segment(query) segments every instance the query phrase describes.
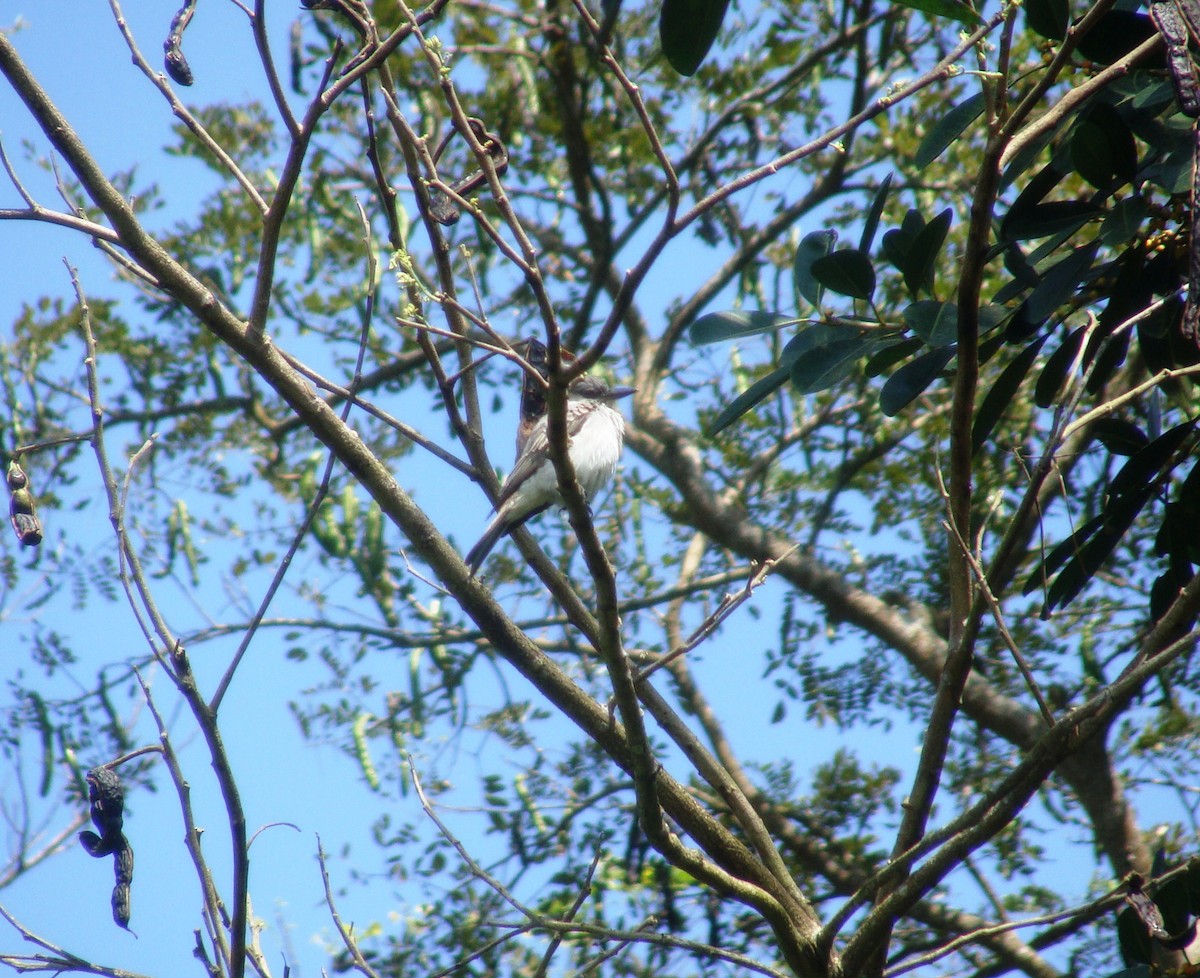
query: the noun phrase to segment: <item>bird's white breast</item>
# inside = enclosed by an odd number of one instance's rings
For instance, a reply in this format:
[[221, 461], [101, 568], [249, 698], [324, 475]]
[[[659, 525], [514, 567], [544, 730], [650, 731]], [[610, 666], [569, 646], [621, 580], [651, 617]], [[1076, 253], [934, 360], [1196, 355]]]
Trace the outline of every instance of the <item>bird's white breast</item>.
[[613, 476], [622, 450], [624, 429], [624, 421], [621, 414], [607, 404], [601, 404], [589, 413], [581, 428], [572, 438], [569, 452], [580, 484], [590, 501], [600, 492]]

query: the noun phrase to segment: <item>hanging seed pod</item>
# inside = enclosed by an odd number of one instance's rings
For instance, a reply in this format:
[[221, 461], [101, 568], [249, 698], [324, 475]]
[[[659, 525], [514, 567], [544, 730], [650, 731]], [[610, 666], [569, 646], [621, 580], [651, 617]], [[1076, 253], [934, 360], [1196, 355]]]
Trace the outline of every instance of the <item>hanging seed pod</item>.
[[43, 539], [42, 527], [38, 518], [33, 495], [29, 488], [29, 479], [14, 459], [9, 465], [6, 475], [7, 484], [11, 495], [10, 502], [10, 520], [19, 541], [25, 546], [37, 546]]
[[186, 0], [172, 20], [168, 36], [163, 45], [165, 54], [164, 65], [169, 76], [177, 83], [183, 86], [191, 86], [195, 79], [181, 48], [183, 34], [194, 13], [197, 0]]
[[89, 791], [90, 815], [98, 834], [89, 830], [80, 832], [78, 838], [85, 851], [93, 857], [114, 856], [114, 871], [115, 883], [111, 898], [113, 920], [127, 930], [131, 914], [130, 887], [133, 877], [134, 860], [133, 851], [123, 832], [123, 815], [124, 791], [119, 775], [109, 768], [97, 767], [89, 771], [86, 776]]

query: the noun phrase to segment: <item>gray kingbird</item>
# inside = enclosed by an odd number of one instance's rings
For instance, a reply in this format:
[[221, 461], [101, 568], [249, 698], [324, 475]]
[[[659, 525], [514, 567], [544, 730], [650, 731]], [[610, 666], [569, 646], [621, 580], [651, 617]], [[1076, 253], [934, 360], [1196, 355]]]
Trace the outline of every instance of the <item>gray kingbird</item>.
[[[566, 414], [569, 454], [578, 480], [588, 500], [593, 500], [613, 476], [623, 447], [624, 419], [611, 403], [636, 391], [632, 387], [610, 387], [598, 378], [583, 376], [569, 387]], [[542, 415], [529, 433], [513, 468], [504, 481], [498, 498], [497, 511], [481, 538], [465, 557], [467, 564], [474, 574], [501, 537], [561, 499], [556, 472], [550, 454], [547, 417]]]

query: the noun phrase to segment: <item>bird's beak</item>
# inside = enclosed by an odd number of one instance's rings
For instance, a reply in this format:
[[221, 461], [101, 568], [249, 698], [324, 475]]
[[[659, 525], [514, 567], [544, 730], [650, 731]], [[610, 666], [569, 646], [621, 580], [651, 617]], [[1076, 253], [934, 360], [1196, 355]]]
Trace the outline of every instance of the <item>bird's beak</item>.
[[610, 400], [614, 400], [628, 396], [637, 392], [638, 388], [628, 387], [614, 387], [609, 389], [605, 395], [605, 399]]

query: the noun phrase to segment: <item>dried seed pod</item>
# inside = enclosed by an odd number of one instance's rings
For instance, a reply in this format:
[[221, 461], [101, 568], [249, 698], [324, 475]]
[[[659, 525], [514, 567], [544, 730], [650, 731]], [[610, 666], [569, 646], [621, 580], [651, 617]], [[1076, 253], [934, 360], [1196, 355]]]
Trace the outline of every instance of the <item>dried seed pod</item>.
[[85, 851], [94, 857], [113, 855], [115, 884], [111, 896], [113, 920], [127, 930], [131, 914], [131, 887], [134, 865], [133, 850], [123, 832], [124, 791], [119, 775], [107, 767], [97, 767], [87, 772], [86, 779], [89, 788], [90, 816], [100, 834], [87, 830], [80, 832], [78, 838]]
[[33, 495], [29, 488], [29, 480], [21, 467], [14, 460], [9, 463], [6, 479], [10, 494], [10, 520], [19, 541], [25, 546], [37, 546], [43, 540], [43, 531], [36, 512], [36, 507]]
[[172, 20], [168, 36], [164, 42], [164, 66], [169, 76], [180, 85], [191, 86], [194, 80], [192, 72], [181, 49], [182, 35], [193, 15], [197, 0], [186, 0]]

